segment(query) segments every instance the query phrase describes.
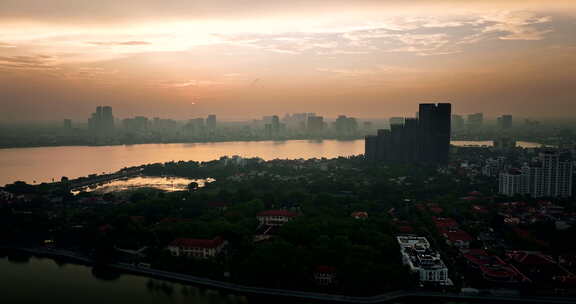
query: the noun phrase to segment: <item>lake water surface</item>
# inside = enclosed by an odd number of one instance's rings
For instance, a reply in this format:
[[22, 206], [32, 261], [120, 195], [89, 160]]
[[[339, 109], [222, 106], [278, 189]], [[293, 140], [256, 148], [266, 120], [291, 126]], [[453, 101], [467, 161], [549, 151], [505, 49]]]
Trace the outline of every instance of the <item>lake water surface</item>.
[[243, 304], [248, 302], [244, 296], [236, 296], [213, 290], [126, 274], [119, 275], [105, 280], [94, 275], [93, 268], [80, 265], [58, 263], [50, 259], [32, 258], [16, 261], [0, 256], [0, 303], [13, 304], [23, 303], [94, 304], [124, 304], [128, 303], [149, 304], [193, 304]]
[[[290, 140], [282, 141], [223, 142], [209, 143], [163, 144], [123, 145], [115, 146], [76, 146], [0, 149], [0, 185], [20, 180], [32, 183], [49, 182], [53, 180], [59, 180], [63, 176], [74, 178], [91, 174], [110, 173], [126, 167], [152, 163], [184, 160], [205, 161], [217, 159], [222, 156], [239, 155], [245, 157], [260, 157], [266, 160], [278, 158], [285, 159], [333, 157], [358, 155], [364, 153], [364, 140], [339, 141], [335, 140]], [[490, 146], [492, 141], [453, 141], [453, 145], [462, 146], [467, 145]], [[518, 142], [519, 147], [539, 147], [538, 143]]]

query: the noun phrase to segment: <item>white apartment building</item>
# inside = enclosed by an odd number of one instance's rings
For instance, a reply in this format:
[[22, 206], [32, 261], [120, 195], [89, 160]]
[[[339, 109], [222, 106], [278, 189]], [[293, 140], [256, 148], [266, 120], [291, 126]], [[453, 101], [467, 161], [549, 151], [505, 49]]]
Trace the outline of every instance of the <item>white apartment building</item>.
[[451, 281], [448, 277], [448, 270], [441, 258], [439, 253], [429, 247], [431, 246], [425, 237], [411, 236], [398, 236], [397, 240], [400, 246], [403, 264], [408, 265], [413, 273], [417, 273], [420, 281], [426, 283], [437, 283], [441, 285], [452, 285]]
[[521, 170], [517, 170], [501, 173], [499, 180], [499, 193], [504, 195], [511, 196], [519, 194], [529, 194], [533, 197], [568, 197], [572, 196], [573, 171], [573, 162], [569, 153], [561, 153], [555, 150], [550, 150], [540, 153], [538, 161], [529, 165], [525, 164]]

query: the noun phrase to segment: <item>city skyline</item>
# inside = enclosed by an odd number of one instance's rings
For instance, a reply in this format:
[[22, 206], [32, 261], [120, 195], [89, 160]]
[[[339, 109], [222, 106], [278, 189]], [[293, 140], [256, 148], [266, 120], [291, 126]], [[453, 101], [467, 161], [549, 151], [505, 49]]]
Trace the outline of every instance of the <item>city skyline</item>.
[[4, 0], [0, 5], [0, 25], [3, 29], [0, 39], [0, 105], [4, 110], [0, 115], [0, 122], [43, 120], [82, 119], [97, 104], [109, 104], [120, 117], [138, 115], [183, 119], [216, 113], [224, 120], [306, 110], [333, 117], [344, 114], [359, 118], [406, 115], [415, 103], [431, 100], [451, 100], [457, 113], [483, 112], [490, 116], [512, 113], [519, 116], [556, 117], [574, 109], [575, 94], [570, 85], [576, 81], [573, 28], [576, 18], [576, 8], [572, 1], [435, 1], [355, 1], [354, 6], [344, 1], [298, 1], [288, 4], [281, 1], [248, 1], [233, 3], [226, 1], [101, 1], [95, 6], [86, 1], [56, 0], [48, 6], [39, 1]]

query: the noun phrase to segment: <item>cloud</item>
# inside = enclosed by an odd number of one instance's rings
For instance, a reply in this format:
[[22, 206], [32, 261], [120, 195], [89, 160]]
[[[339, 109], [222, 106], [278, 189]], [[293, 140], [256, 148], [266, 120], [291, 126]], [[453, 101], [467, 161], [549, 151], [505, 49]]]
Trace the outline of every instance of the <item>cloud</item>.
[[80, 68], [67, 71], [61, 73], [61, 76], [66, 79], [77, 80], [94, 80], [98, 79], [99, 80], [108, 79], [111, 75], [115, 75], [120, 72], [116, 69], [111, 70], [99, 67], [80, 67]]
[[145, 41], [96, 41], [94, 42], [87, 42], [88, 44], [102, 46], [129, 46], [148, 45], [152, 43]]
[[223, 84], [220, 82], [208, 80], [188, 80], [186, 81], [172, 82], [170, 81], [162, 82], [156, 86], [161, 88], [170, 89], [196, 88], [213, 86]]
[[0, 48], [13, 48], [17, 47], [15, 45], [3, 42], [0, 42]]
[[531, 12], [523, 11], [519, 11], [517, 12], [504, 12], [497, 14], [485, 16], [482, 21], [488, 25], [483, 29], [482, 33], [497, 33], [501, 34], [498, 38], [502, 40], [540, 40], [544, 39], [546, 34], [553, 31], [549, 28], [541, 28], [541, 25], [548, 24], [553, 20], [548, 16], [538, 16]]
[[161, 18], [179, 19], [240, 18], [247, 18], [269, 14], [300, 16], [304, 14], [316, 15], [341, 11], [353, 11], [361, 9], [374, 11], [399, 10], [414, 10], [430, 8], [443, 9], [458, 7], [472, 8], [476, 7], [515, 8], [524, 6], [557, 8], [573, 7], [573, 0], [445, 0], [432, 1], [428, 0], [325, 0], [294, 0], [290, 1], [280, 0], [242, 0], [238, 1], [222, 0], [166, 0], [162, 1], [154, 0], [101, 0], [97, 1], [83, 0], [1, 0], [0, 5], [0, 19], [28, 19], [45, 20], [59, 22], [70, 22], [79, 21], [88, 22], [143, 19], [150, 20]]
[[57, 69], [55, 61], [56, 57], [44, 55], [37, 55], [33, 56], [0, 56], [0, 68], [8, 69], [23, 70], [52, 70]]

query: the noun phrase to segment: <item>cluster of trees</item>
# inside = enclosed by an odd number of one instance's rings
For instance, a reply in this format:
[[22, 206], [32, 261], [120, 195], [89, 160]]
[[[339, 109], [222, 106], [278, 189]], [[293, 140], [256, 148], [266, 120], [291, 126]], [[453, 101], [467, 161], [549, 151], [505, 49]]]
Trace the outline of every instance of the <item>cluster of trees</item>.
[[[44, 208], [41, 214], [50, 220], [50, 232], [56, 243], [85, 250], [105, 262], [114, 260], [114, 248], [134, 249], [148, 247], [146, 261], [159, 268], [260, 286], [319, 290], [312, 278], [317, 266], [329, 266], [336, 269], [337, 284], [325, 287], [329, 291], [350, 294], [372, 294], [410, 286], [415, 282], [402, 264], [394, 236], [399, 232], [393, 218], [411, 220], [417, 234], [429, 232], [425, 219], [415, 221], [412, 205], [415, 201], [433, 198], [443, 202], [451, 202], [470, 189], [465, 180], [457, 182], [431, 168], [410, 166], [388, 166], [368, 164], [358, 157], [327, 160], [250, 162], [243, 166], [227, 166], [220, 162], [175, 162], [142, 166], [144, 174], [159, 176], [171, 175], [195, 178], [213, 177], [217, 180], [203, 188], [191, 187], [190, 191], [167, 193], [157, 191], [141, 190], [129, 194], [127, 203], [88, 207], [71, 205], [62, 209]], [[171, 257], [164, 249], [175, 237], [210, 238], [221, 236], [229, 242], [226, 253], [216, 259], [206, 260], [194, 260]], [[258, 226], [255, 214], [266, 209], [289, 209], [301, 215], [278, 229], [272, 239], [255, 243], [254, 236]], [[367, 219], [358, 220], [351, 217], [351, 212], [364, 211], [369, 214]], [[120, 194], [107, 194], [106, 201], [115, 201]], [[242, 177], [238, 179], [228, 179], [234, 175]], [[71, 199], [77, 199], [89, 194], [83, 194]]]

